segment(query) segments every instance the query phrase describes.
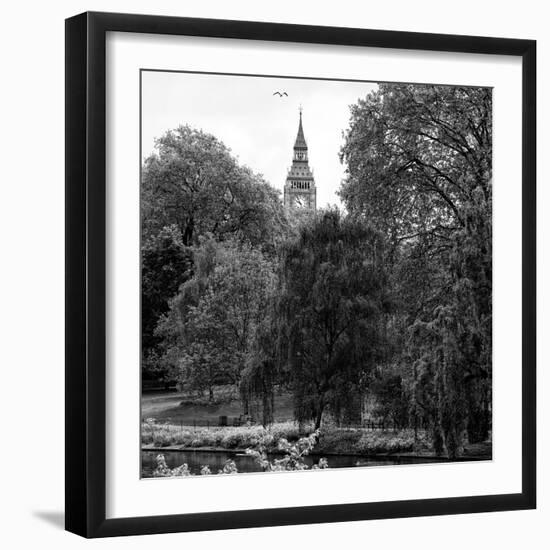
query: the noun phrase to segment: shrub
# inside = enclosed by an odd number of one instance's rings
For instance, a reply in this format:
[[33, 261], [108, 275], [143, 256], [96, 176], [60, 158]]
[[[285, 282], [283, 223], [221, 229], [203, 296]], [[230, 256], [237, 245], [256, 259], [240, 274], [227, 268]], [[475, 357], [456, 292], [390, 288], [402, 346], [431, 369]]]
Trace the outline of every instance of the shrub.
[[417, 451], [429, 448], [425, 433], [420, 432], [415, 444], [414, 430], [402, 430], [398, 432], [388, 431], [366, 431], [359, 429], [342, 430], [334, 429], [322, 433], [316, 451], [321, 452], [330, 452], [371, 455], [376, 454], [387, 454]]
[[[252, 456], [264, 471], [298, 471], [311, 469], [315, 470], [328, 468], [328, 461], [322, 457], [316, 465], [310, 467], [305, 463], [304, 459], [316, 445], [320, 433], [317, 431], [308, 436], [300, 438], [297, 442], [291, 443], [283, 438], [279, 440], [277, 446], [284, 454], [283, 458], [272, 460], [268, 458], [264, 439], [260, 439], [254, 448], [248, 448], [246, 451], [248, 455]], [[153, 473], [153, 477], [182, 477], [193, 475], [186, 463], [171, 469], [167, 465], [164, 455], [160, 454], [156, 456], [157, 466]], [[230, 458], [217, 473], [221, 475], [230, 475], [238, 473], [237, 465]], [[200, 475], [211, 475], [212, 473], [209, 467], [205, 465], [200, 468]]]
[[170, 424], [157, 424], [152, 418], [142, 423], [142, 444], [158, 447], [176, 446], [189, 447], [214, 447], [230, 449], [252, 447], [256, 445], [262, 440], [267, 447], [272, 450], [276, 449], [278, 441], [283, 438], [289, 441], [295, 441], [299, 439], [299, 430], [297, 425], [292, 422], [277, 423], [268, 429], [261, 426], [242, 426], [238, 427], [200, 428], [192, 429]]
[[168, 477], [183, 476], [187, 476], [191, 475], [187, 464], [185, 463], [178, 467], [171, 470], [167, 465], [164, 455], [159, 454], [156, 458], [157, 464], [157, 468], [153, 472], [153, 477]]
[[[153, 473], [153, 477], [184, 477], [193, 475], [186, 463], [172, 469], [168, 467], [164, 455], [160, 454], [156, 456], [157, 466]], [[218, 470], [218, 474], [231, 474], [238, 473], [234, 460], [227, 460], [222, 470]], [[200, 475], [211, 475], [212, 473], [210, 469], [206, 464], [200, 468]]]
[[227, 475], [234, 474], [238, 473], [237, 467], [234, 461], [230, 459], [228, 459], [225, 463], [223, 468], [222, 470], [218, 470], [218, 474], [225, 474]]
[[[309, 436], [300, 438], [296, 443], [290, 443], [287, 439], [283, 438], [278, 441], [278, 450], [284, 452], [284, 457], [279, 459], [270, 460], [267, 455], [265, 443], [263, 440], [254, 448], [250, 448], [246, 450], [247, 454], [253, 457], [257, 463], [261, 466], [264, 471], [298, 471], [310, 469], [304, 459], [310, 453], [317, 443], [319, 436], [319, 431], [315, 431]], [[313, 465], [311, 469], [321, 469], [328, 468], [328, 463], [326, 459], [321, 458], [317, 465]]]
[[396, 433], [383, 431], [364, 432], [357, 444], [357, 451], [362, 454], [393, 453], [411, 452], [428, 447], [425, 435], [421, 433], [416, 443], [413, 430], [403, 430]]
[[337, 429], [322, 433], [317, 449], [320, 452], [328, 452], [353, 453], [357, 452], [357, 446], [362, 434], [362, 430], [347, 430]]
[[[277, 450], [281, 439], [293, 444], [301, 439], [298, 424], [291, 422], [276, 423], [268, 429], [261, 426], [250, 426], [189, 429], [169, 424], [157, 424], [150, 419], [142, 424], [142, 444], [161, 448], [171, 446], [177, 446], [193, 448], [208, 447], [231, 449], [241, 449], [263, 447], [268, 453]], [[397, 431], [367, 431], [359, 429], [332, 429], [322, 431], [316, 446], [316, 452], [331, 452], [369, 455], [416, 451], [430, 448], [430, 444], [424, 432], [419, 432], [416, 444], [413, 429]]]
[[299, 439], [301, 434], [300, 433], [299, 427], [296, 423], [292, 422], [284, 422], [272, 425], [271, 431], [272, 437], [274, 441], [278, 441], [279, 439], [284, 438], [290, 441], [294, 441]]
[[241, 441], [240, 435], [238, 433], [232, 432], [224, 436], [221, 442], [221, 446], [224, 448], [231, 449], [238, 447], [238, 446]]

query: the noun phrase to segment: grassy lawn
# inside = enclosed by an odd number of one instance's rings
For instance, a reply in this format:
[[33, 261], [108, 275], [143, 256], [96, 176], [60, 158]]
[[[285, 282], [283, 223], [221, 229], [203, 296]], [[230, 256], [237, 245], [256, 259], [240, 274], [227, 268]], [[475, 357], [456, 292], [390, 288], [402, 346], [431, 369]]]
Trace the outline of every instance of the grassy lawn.
[[[195, 421], [198, 425], [205, 425], [207, 421], [212, 425], [218, 425], [220, 416], [224, 415], [230, 418], [239, 417], [243, 411], [241, 400], [228, 398], [217, 400], [211, 404], [201, 400], [201, 403], [193, 403], [192, 397], [187, 393], [147, 393], [141, 396], [141, 419], [151, 418], [160, 423], [168, 422], [177, 425], [193, 426]], [[290, 395], [284, 394], [275, 396], [275, 422], [285, 422], [293, 419], [293, 405]]]

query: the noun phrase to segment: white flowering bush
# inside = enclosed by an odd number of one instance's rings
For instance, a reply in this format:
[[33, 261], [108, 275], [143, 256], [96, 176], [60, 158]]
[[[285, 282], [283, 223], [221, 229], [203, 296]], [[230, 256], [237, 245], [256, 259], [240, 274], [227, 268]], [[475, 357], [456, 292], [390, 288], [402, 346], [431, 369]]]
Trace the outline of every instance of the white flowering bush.
[[[319, 437], [319, 430], [306, 437], [302, 437], [296, 443], [290, 443], [286, 438], [281, 438], [278, 442], [278, 450], [284, 453], [283, 458], [270, 460], [268, 457], [265, 441], [260, 441], [256, 447], [247, 449], [246, 453], [250, 456], [261, 466], [263, 471], [297, 471], [310, 469], [305, 462], [305, 457], [308, 456], [315, 446]], [[321, 469], [329, 467], [326, 459], [321, 458], [317, 465], [313, 465], [311, 469]]]
[[[194, 475], [190, 470], [187, 463], [185, 463], [175, 468], [169, 468], [166, 462], [165, 455], [159, 454], [156, 458], [157, 466], [153, 473], [153, 477], [182, 477]], [[226, 461], [222, 469], [217, 472], [219, 474], [234, 474], [238, 472], [235, 462], [231, 459]], [[212, 473], [208, 465], [203, 465], [200, 470], [200, 475], [211, 475]]]
[[[272, 460], [268, 459], [266, 442], [260, 439], [255, 447], [246, 449], [246, 453], [253, 458], [261, 467], [263, 471], [297, 471], [310, 469], [314, 470], [328, 468], [328, 461], [324, 458], [320, 458], [317, 464], [310, 466], [305, 463], [305, 457], [309, 455], [318, 440], [319, 432], [317, 431], [306, 437], [300, 438], [296, 443], [291, 443], [283, 437], [278, 441], [278, 449], [284, 453], [284, 457]], [[153, 477], [181, 477], [194, 475], [186, 463], [174, 468], [169, 468], [164, 455], [160, 454], [156, 456], [157, 466], [153, 473]], [[239, 473], [236, 464], [231, 458], [224, 463], [223, 468], [216, 473], [224, 476]], [[200, 470], [200, 475], [211, 475], [212, 473], [208, 465], [203, 465]], [[273, 437], [269, 435], [268, 441]]]
[[188, 476], [192, 475], [186, 463], [182, 464], [182, 465], [172, 469], [168, 467], [164, 455], [160, 454], [156, 456], [157, 466], [153, 473], [153, 477], [177, 477]]
[[222, 470], [218, 470], [218, 474], [220, 474], [229, 475], [238, 473], [237, 467], [234, 461], [230, 459], [225, 462], [225, 463]]

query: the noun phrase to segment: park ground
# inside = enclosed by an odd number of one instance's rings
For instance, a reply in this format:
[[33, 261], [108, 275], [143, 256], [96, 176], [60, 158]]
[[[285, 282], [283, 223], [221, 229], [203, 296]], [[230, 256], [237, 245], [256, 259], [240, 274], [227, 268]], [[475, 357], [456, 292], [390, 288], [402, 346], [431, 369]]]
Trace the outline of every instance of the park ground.
[[[159, 392], [145, 393], [142, 397], [142, 446], [144, 450], [160, 449], [167, 450], [197, 449], [210, 450], [242, 450], [255, 445], [261, 440], [272, 450], [276, 450], [278, 439], [285, 438], [292, 442], [303, 435], [293, 417], [292, 398], [287, 394], [282, 393], [275, 396], [275, 422], [267, 429], [255, 423], [239, 425], [242, 409], [241, 401], [233, 395], [224, 393], [222, 389], [213, 403], [179, 392]], [[327, 423], [323, 428], [315, 452], [326, 454], [351, 454], [365, 456], [398, 454], [404, 456], [435, 457], [427, 434], [420, 429], [415, 436], [413, 429], [398, 430], [390, 429], [366, 429], [358, 427], [338, 427]], [[479, 444], [465, 446], [463, 459], [492, 459], [492, 446], [490, 441]], [[220, 426], [220, 416], [227, 416], [227, 426]]]

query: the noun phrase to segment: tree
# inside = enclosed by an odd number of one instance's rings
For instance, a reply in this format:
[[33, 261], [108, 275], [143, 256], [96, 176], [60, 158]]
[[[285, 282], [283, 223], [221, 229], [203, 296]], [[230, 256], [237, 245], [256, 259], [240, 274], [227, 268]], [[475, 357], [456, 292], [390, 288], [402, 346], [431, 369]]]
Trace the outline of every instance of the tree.
[[352, 107], [350, 125], [341, 155], [347, 166], [347, 176], [340, 193], [350, 213], [371, 223], [386, 236], [389, 243], [388, 268], [400, 306], [400, 323], [410, 328], [411, 337], [401, 354], [414, 374], [412, 408], [415, 415], [426, 414], [432, 424], [435, 445], [445, 447], [451, 457], [460, 452], [462, 430], [466, 427], [471, 443], [487, 437], [490, 423], [489, 400], [491, 381], [491, 299], [492, 277], [491, 217], [492, 205], [491, 166], [492, 144], [492, 102], [490, 89], [415, 85], [381, 85], [378, 90]]
[[[199, 267], [196, 276], [183, 285], [178, 295], [171, 303], [170, 311], [159, 327], [158, 333], [165, 337], [166, 359], [177, 368], [180, 380], [190, 387], [202, 390], [207, 389], [212, 400], [214, 396], [214, 385], [220, 383], [240, 384], [241, 375], [246, 363], [255, 327], [261, 317], [273, 280], [273, 267], [268, 259], [256, 248], [234, 241], [216, 242], [211, 236], [203, 239], [195, 251], [196, 263]], [[247, 414], [247, 404], [245, 398], [244, 407]]]
[[291, 229], [286, 219], [276, 190], [246, 167], [240, 166], [227, 147], [213, 136], [187, 126], [182, 126], [169, 132], [156, 141], [156, 150], [143, 164], [141, 194], [142, 216], [142, 328], [143, 348], [142, 369], [145, 377], [166, 377], [170, 361], [166, 361], [166, 355], [159, 347], [162, 337], [161, 332], [155, 333], [159, 320], [168, 310], [168, 301], [176, 295], [180, 286], [193, 277], [193, 282], [185, 288], [187, 306], [198, 298], [196, 284], [204, 279], [204, 273], [193, 276], [200, 266], [195, 265], [198, 257], [193, 258], [191, 248], [199, 244], [202, 238], [210, 235], [216, 240], [234, 239], [261, 248], [264, 252], [273, 254], [276, 243]]
[[277, 386], [286, 386], [286, 380], [283, 367], [286, 357], [282, 358], [284, 346], [280, 346], [282, 334], [278, 314], [277, 276], [275, 272], [275, 281], [270, 293], [266, 296], [266, 300], [263, 310], [263, 314], [255, 325], [245, 367], [242, 373], [241, 386], [241, 393], [245, 396], [250, 406], [262, 414], [262, 423], [265, 428], [273, 422], [275, 409], [275, 390]]
[[380, 85], [378, 90], [352, 106], [350, 126], [341, 155], [347, 166], [347, 178], [339, 192], [350, 211], [364, 215], [377, 227], [383, 229], [393, 242], [413, 239], [419, 236], [430, 238], [437, 247], [445, 244], [450, 232], [467, 225], [463, 209], [480, 201], [486, 213], [491, 210], [492, 109], [491, 90], [482, 88], [464, 88], [447, 86], [405, 85]]
[[156, 326], [160, 317], [167, 312], [169, 301], [177, 291], [180, 285], [192, 275], [192, 263], [190, 251], [183, 245], [179, 232], [175, 226], [166, 226], [157, 234], [152, 236], [143, 243], [141, 251], [142, 271], [142, 280], [141, 291], [142, 295], [141, 308], [142, 348], [144, 370], [144, 376], [151, 378], [166, 376], [166, 372], [159, 368], [158, 355], [158, 347], [160, 339], [155, 333]]
[[380, 317], [387, 307], [384, 270], [382, 265], [383, 241], [379, 233], [335, 210], [328, 210], [319, 214], [301, 227], [298, 237], [287, 241], [282, 248], [282, 258], [278, 291], [280, 297], [277, 314], [281, 344], [286, 355], [286, 373], [294, 396], [296, 417], [301, 421], [313, 419], [317, 430], [320, 426], [324, 411], [329, 407], [334, 414], [341, 413], [354, 417], [358, 412], [354, 406], [365, 389], [366, 377], [380, 356], [382, 344]]
[[403, 377], [400, 373], [394, 373], [389, 369], [382, 369], [375, 374], [374, 380], [371, 385], [372, 393], [377, 397], [377, 406], [374, 412], [377, 416], [382, 417], [384, 421], [391, 420], [395, 426], [404, 427], [408, 424], [409, 416], [409, 401]]
[[168, 132], [156, 141], [156, 152], [146, 159], [143, 167], [141, 192], [142, 214], [142, 232], [146, 237], [159, 231], [162, 227], [173, 224], [178, 227], [184, 246], [196, 245], [199, 237], [210, 233], [219, 237], [226, 235], [236, 235], [253, 244], [271, 244], [285, 223], [283, 211], [277, 191], [246, 167], [240, 166], [227, 147], [213, 136], [187, 126], [181, 126]]

